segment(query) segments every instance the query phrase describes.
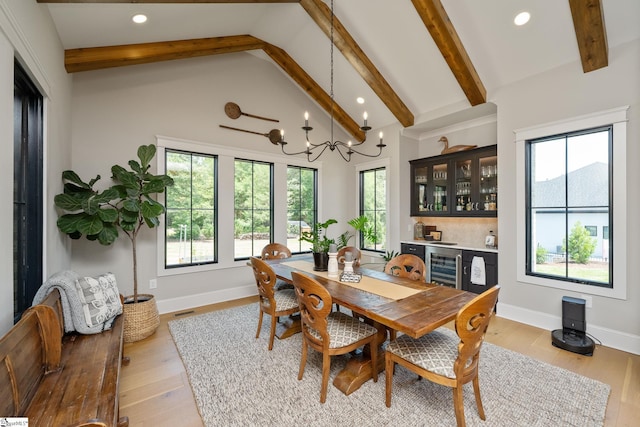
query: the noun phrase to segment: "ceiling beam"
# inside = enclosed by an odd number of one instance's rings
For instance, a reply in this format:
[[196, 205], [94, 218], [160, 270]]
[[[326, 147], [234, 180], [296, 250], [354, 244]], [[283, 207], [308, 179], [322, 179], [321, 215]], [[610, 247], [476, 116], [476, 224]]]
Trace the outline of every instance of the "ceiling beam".
[[[285, 51], [258, 38], [248, 35], [233, 36], [185, 40], [75, 49], [65, 50], [65, 68], [70, 73], [133, 65], [145, 64], [163, 61], [252, 50], [261, 49], [293, 79], [308, 94], [331, 115], [331, 98]], [[356, 122], [338, 105], [334, 103], [333, 112], [334, 119], [359, 142], [364, 141], [365, 135]]]
[[163, 61], [237, 52], [257, 49], [261, 49], [266, 45], [264, 41], [249, 35], [232, 36], [159, 42], [99, 47], [70, 49], [65, 50], [65, 69], [70, 73], [141, 64]]
[[584, 73], [586, 73], [608, 66], [608, 46], [602, 6], [601, 0], [569, 0], [576, 37]]
[[[334, 15], [334, 44], [392, 113], [403, 126], [408, 127], [414, 125], [414, 117], [412, 113], [355, 41], [338, 19]], [[301, 5], [324, 33], [329, 37], [331, 28], [331, 10], [322, 0], [300, 0]]]
[[486, 103], [486, 90], [461, 41], [440, 0], [412, 0], [413, 5], [424, 23], [463, 91], [472, 106]]

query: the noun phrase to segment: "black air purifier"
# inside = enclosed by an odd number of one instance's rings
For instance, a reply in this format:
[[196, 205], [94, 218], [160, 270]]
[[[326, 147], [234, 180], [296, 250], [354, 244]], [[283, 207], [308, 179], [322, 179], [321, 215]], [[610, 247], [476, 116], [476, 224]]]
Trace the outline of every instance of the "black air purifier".
[[562, 299], [562, 324], [563, 328], [552, 331], [552, 344], [559, 348], [576, 353], [590, 356], [593, 354], [594, 346], [593, 340], [586, 335], [585, 307], [587, 302], [583, 299], [565, 296]]

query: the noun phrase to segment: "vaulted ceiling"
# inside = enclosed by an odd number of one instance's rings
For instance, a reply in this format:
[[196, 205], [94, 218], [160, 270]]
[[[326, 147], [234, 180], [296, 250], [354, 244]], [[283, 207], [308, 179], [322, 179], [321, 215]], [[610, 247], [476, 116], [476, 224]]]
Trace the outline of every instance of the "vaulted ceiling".
[[[337, 106], [334, 113], [337, 122], [358, 140], [364, 138], [360, 129], [362, 110], [368, 111], [370, 125], [383, 126], [395, 122], [417, 130], [428, 130], [431, 119], [451, 114], [467, 118], [488, 110], [482, 107], [499, 87], [568, 63], [579, 62], [583, 67], [576, 69], [576, 76], [608, 66], [608, 49], [640, 37], [640, 30], [634, 17], [640, 16], [640, 2], [633, 0], [539, 0], [533, 2], [511, 0], [334, 0], [334, 89]], [[70, 73], [200, 56], [246, 51], [275, 64], [326, 110], [330, 111], [330, 42], [331, 18], [330, 1], [310, 0], [36, 0], [50, 10], [65, 51], [65, 66]], [[513, 17], [524, 9], [532, 14], [531, 22], [521, 28], [513, 24]], [[149, 19], [145, 24], [135, 26], [130, 20], [135, 13], [145, 13]], [[366, 99], [364, 107], [355, 103], [358, 95]]]

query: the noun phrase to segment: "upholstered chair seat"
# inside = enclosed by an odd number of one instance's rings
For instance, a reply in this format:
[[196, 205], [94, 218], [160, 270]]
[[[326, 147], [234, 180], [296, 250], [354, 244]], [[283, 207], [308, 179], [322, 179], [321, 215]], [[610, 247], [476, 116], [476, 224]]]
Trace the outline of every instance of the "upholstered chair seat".
[[[330, 337], [329, 348], [333, 349], [347, 346], [364, 339], [377, 333], [377, 329], [370, 325], [358, 319], [341, 312], [332, 312], [327, 317], [327, 331]], [[309, 333], [319, 340], [323, 339], [316, 330], [310, 328]]]

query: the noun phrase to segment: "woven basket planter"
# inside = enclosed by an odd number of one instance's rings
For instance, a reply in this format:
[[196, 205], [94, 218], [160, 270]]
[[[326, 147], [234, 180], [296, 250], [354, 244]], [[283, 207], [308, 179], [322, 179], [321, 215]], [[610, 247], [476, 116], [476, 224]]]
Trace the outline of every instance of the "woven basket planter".
[[138, 341], [146, 338], [154, 333], [159, 326], [160, 322], [156, 301], [153, 295], [147, 294], [138, 294], [138, 303], [133, 303], [133, 296], [129, 296], [125, 298], [125, 304], [123, 305], [124, 317], [124, 342], [129, 343]]

